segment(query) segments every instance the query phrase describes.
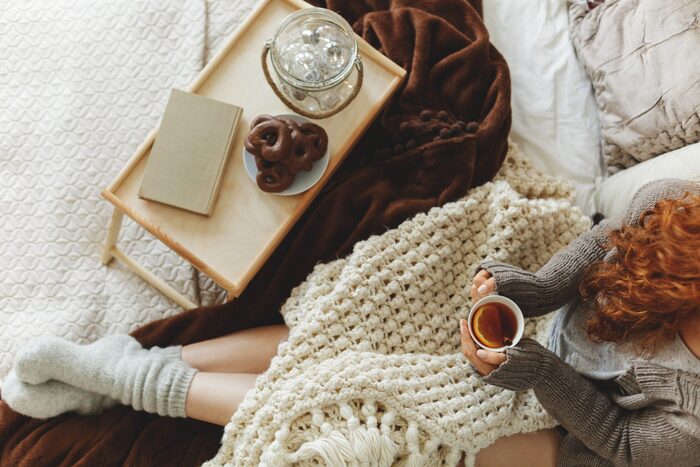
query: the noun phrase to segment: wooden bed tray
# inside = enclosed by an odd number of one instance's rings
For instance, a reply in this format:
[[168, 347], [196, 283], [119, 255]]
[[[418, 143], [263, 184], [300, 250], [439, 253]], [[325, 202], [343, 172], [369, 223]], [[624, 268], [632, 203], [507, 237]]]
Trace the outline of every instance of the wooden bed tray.
[[260, 55], [264, 42], [272, 37], [284, 18], [298, 9], [311, 6], [299, 0], [262, 0], [186, 90], [240, 106], [244, 109], [214, 209], [210, 218], [139, 198], [137, 194], [157, 129], [153, 130], [102, 195], [115, 206], [102, 260], [105, 265], [116, 257], [186, 310], [196, 305], [123, 253], [117, 246], [118, 235], [124, 213], [130, 217], [177, 253], [228, 291], [230, 297], [238, 296], [261, 267], [321, 189], [403, 80], [405, 71], [357, 36], [359, 52], [364, 64], [365, 81], [357, 97], [348, 107], [335, 116], [317, 122], [328, 132], [330, 158], [329, 165], [322, 179], [307, 192], [294, 196], [279, 196], [262, 192], [245, 172], [241, 156], [244, 139], [251, 120], [259, 114], [291, 113], [275, 95], [264, 79], [260, 63]]

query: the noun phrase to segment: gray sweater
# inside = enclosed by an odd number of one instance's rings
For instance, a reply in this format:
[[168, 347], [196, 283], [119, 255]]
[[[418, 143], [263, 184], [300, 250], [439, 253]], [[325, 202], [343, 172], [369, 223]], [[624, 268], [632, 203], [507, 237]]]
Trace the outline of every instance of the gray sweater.
[[[514, 391], [533, 389], [539, 401], [569, 433], [563, 438], [558, 465], [567, 466], [597, 466], [620, 465], [647, 466], [700, 466], [700, 375], [642, 361], [638, 361], [623, 374], [605, 384], [584, 377], [553, 353], [530, 339], [524, 339], [519, 345], [507, 352], [507, 361], [485, 378], [487, 382]], [[603, 222], [575, 240], [566, 248], [554, 255], [548, 263], [534, 274], [504, 263], [487, 261], [480, 266], [495, 277], [498, 293], [516, 301], [527, 316], [538, 316], [555, 310], [580, 297], [579, 286], [587, 268], [596, 262], [611, 259], [614, 253], [606, 250], [607, 231], [617, 228], [623, 223], [637, 225], [641, 214], [652, 207], [661, 199], [678, 198], [686, 192], [700, 192], [699, 185], [672, 179], [648, 183], [637, 192], [624, 218]]]

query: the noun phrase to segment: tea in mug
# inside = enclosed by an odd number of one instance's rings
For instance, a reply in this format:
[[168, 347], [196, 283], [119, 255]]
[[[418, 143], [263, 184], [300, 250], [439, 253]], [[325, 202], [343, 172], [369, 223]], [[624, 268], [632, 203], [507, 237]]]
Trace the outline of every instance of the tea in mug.
[[505, 347], [512, 344], [516, 336], [518, 328], [518, 324], [516, 314], [505, 304], [491, 302], [481, 306], [473, 313], [471, 326], [475, 337], [485, 346], [491, 348], [498, 348]]

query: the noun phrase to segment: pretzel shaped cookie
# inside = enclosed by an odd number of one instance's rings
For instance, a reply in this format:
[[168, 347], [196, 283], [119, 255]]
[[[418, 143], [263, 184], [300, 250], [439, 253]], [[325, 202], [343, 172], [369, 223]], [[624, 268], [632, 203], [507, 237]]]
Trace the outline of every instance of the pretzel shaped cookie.
[[293, 169], [300, 170], [310, 171], [314, 162], [322, 158], [326, 152], [327, 146], [327, 136], [324, 130], [317, 125], [313, 124], [304, 124], [292, 131], [293, 151], [292, 156], [285, 160]]
[[252, 128], [248, 136], [245, 141], [245, 147], [251, 154], [260, 155], [266, 159], [272, 161], [276, 161], [281, 159], [292, 150], [292, 141], [291, 132], [286, 123], [276, 119], [271, 119], [260, 122]]
[[284, 164], [278, 163], [272, 163], [272, 165], [259, 171], [256, 177], [256, 183], [265, 192], [277, 193], [286, 189], [294, 182], [294, 175]]
[[259, 115], [251, 122], [251, 130], [245, 141], [246, 150], [254, 156], [256, 165], [259, 172], [256, 177], [256, 181], [260, 188], [267, 192], [277, 192], [285, 190], [293, 183], [296, 173], [301, 170], [310, 171], [314, 163], [319, 160], [325, 155], [328, 145], [328, 138], [324, 128], [312, 123], [305, 123], [301, 124], [287, 117], [275, 117], [268, 115]]

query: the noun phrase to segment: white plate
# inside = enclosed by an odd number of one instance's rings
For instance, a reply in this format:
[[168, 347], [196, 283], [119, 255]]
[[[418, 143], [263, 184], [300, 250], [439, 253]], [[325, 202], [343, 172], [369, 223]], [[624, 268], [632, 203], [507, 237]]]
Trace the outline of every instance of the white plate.
[[[286, 189], [280, 192], [270, 194], [289, 196], [303, 193], [315, 185], [322, 177], [328, 167], [329, 159], [329, 150], [327, 149], [323, 157], [315, 162], [309, 172], [302, 170], [298, 171], [292, 184]], [[243, 150], [243, 160], [246, 171], [252, 181], [257, 185], [256, 179], [258, 172], [254, 156], [247, 151], [244, 145]], [[313, 122], [301, 116], [289, 114], [277, 115], [277, 117], [285, 117], [293, 120], [300, 124]]]

